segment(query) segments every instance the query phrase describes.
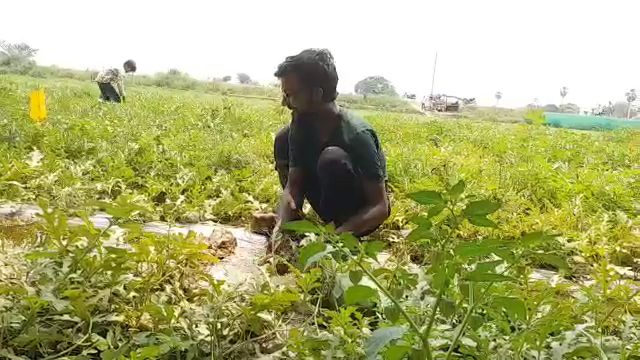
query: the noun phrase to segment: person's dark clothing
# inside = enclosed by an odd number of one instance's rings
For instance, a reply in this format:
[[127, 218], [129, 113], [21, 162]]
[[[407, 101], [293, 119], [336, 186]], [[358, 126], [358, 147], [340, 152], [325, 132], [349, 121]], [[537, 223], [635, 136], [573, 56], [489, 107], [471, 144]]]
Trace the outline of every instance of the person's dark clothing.
[[375, 131], [364, 120], [346, 111], [340, 110], [340, 123], [328, 141], [322, 145], [313, 128], [313, 122], [294, 115], [291, 124], [281, 130], [276, 136], [274, 146], [274, 154], [281, 185], [286, 186], [289, 167], [301, 168], [303, 172], [303, 195], [323, 221], [339, 226], [356, 214], [367, 205], [362, 182], [363, 178], [381, 183], [386, 180], [386, 161]]
[[98, 84], [101, 94], [101, 99], [108, 102], [114, 102], [119, 103], [121, 102], [121, 98], [114, 86], [110, 83], [104, 83], [98, 82]]

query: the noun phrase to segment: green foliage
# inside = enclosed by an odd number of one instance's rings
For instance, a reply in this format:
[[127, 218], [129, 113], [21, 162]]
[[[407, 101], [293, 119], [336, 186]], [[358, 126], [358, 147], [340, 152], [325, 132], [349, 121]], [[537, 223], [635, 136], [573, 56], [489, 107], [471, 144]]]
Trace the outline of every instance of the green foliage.
[[530, 124], [541, 125], [545, 124], [546, 120], [544, 114], [545, 110], [543, 109], [530, 109], [525, 113], [524, 117], [525, 121]]
[[[536, 262], [540, 260], [565, 270], [569, 267], [559, 256], [551, 253], [540, 253], [540, 249], [558, 238], [543, 232], [529, 232], [515, 238], [502, 237], [469, 241], [463, 237], [468, 230], [463, 220], [468, 220], [500, 213], [500, 202], [469, 195], [465, 190], [464, 181], [458, 181], [445, 192], [429, 190], [410, 193], [409, 197], [423, 206], [447, 208], [446, 213], [433, 217], [416, 216], [411, 219], [417, 226], [405, 240], [429, 248], [430, 260], [423, 268], [411, 269], [399, 259], [378, 263], [377, 259], [383, 246], [375, 242], [345, 243], [348, 236], [334, 234], [332, 228], [315, 227], [314, 241], [301, 250], [308, 259], [307, 249], [313, 247], [316, 254], [324, 250], [323, 241], [336, 252], [318, 262], [318, 268], [348, 274], [347, 278], [338, 276], [332, 296], [344, 311], [353, 307], [379, 322], [363, 346], [366, 358], [415, 359], [455, 358], [467, 355], [483, 358], [499, 353], [508, 358], [524, 358], [533, 349], [540, 357], [561, 352], [575, 356], [616, 356], [637, 351], [631, 346], [617, 346], [619, 339], [606, 346], [595, 346], [592, 339], [604, 335], [603, 328], [594, 328], [590, 325], [602, 312], [581, 299], [588, 293], [610, 281], [608, 272], [599, 277], [603, 283], [568, 292], [566, 286], [555, 290], [542, 281], [532, 281], [530, 275]], [[300, 336], [292, 340], [290, 350], [301, 357], [316, 338], [309, 329], [306, 337]], [[299, 233], [307, 233], [314, 226], [307, 222], [297, 222], [290, 228], [297, 228]], [[360, 343], [362, 334], [355, 331], [348, 338], [347, 342]], [[622, 289], [631, 290], [630, 283], [619, 284]], [[428, 305], [418, 301], [426, 297], [430, 298]], [[424, 242], [423, 234], [428, 234], [428, 242]], [[582, 328], [581, 332], [573, 332], [573, 328]], [[629, 295], [634, 299], [640, 291]], [[562, 338], [570, 339], [558, 345]], [[640, 304], [636, 301], [634, 308], [638, 309]], [[347, 325], [340, 325], [344, 333]]]
[[299, 261], [302, 267], [306, 269], [308, 267], [333, 251], [332, 247], [320, 242], [315, 242], [305, 246], [300, 250]]
[[408, 195], [411, 199], [422, 205], [440, 205], [444, 204], [444, 200], [442, 196], [439, 192], [433, 191], [422, 191], [414, 193]]
[[[210, 94], [132, 86], [129, 103], [117, 107], [96, 104], [97, 91], [82, 74], [69, 73], [85, 83], [0, 75], [0, 199], [40, 204], [46, 211], [37, 230], [0, 223], [0, 357], [137, 359], [142, 358], [249, 358], [278, 351], [283, 358], [358, 358], [411, 359], [440, 358], [632, 358], [640, 356], [640, 296], [633, 281], [621, 278], [614, 265], [632, 265], [640, 252], [637, 247], [640, 148], [636, 131], [593, 133], [469, 121], [432, 121], [426, 117], [374, 112], [364, 114], [380, 134], [388, 160], [389, 183], [393, 196], [393, 215], [373, 239], [359, 239], [349, 234], [334, 234], [334, 228], [301, 221], [283, 227], [306, 235], [287, 281], [259, 280], [250, 291], [227, 288], [207, 274], [213, 259], [196, 237], [161, 237], [142, 233], [136, 223], [149, 220], [245, 223], [252, 212], [273, 209], [280, 188], [272, 164], [272, 136], [290, 117], [276, 102], [236, 101]], [[46, 86], [51, 118], [41, 126], [28, 121], [24, 97], [36, 85]], [[82, 216], [97, 209], [113, 214], [110, 230], [68, 225], [67, 216]], [[537, 268], [560, 270], [551, 280], [540, 280]], [[411, 227], [405, 238], [399, 230]]]
[[354, 91], [356, 94], [368, 96], [369, 95], [397, 96], [395, 89], [389, 80], [381, 76], [371, 76], [359, 81], [355, 86]]
[[347, 289], [344, 295], [344, 300], [346, 305], [354, 305], [358, 304], [363, 305], [367, 305], [376, 298], [378, 294], [375, 289], [365, 285], [361, 285], [357, 284], [352, 286]]
[[256, 327], [256, 314], [267, 312], [277, 314], [290, 308], [301, 297], [294, 291], [288, 290], [256, 295], [250, 302], [240, 293], [228, 293], [222, 290], [222, 284], [207, 273], [208, 266], [217, 260], [206, 253], [207, 245], [197, 240], [192, 233], [186, 237], [112, 233], [107, 229], [96, 229], [89, 223], [71, 228], [62, 212], [45, 210], [39, 238], [11, 256], [3, 254], [0, 258], [4, 271], [0, 275], [0, 335], [5, 358], [56, 358], [65, 356], [73, 358], [136, 359], [221, 357], [230, 358], [240, 357], [254, 350], [241, 344], [253, 330], [258, 334], [270, 330], [268, 322]]
[[245, 73], [238, 73], [237, 75], [237, 79], [240, 84], [251, 84], [252, 81], [249, 75]]
[[35, 61], [32, 60], [38, 50], [31, 47], [24, 43], [19, 43], [15, 44], [0, 40], [0, 74], [8, 73], [27, 74], [31, 72], [35, 67]]
[[377, 359], [377, 356], [381, 349], [385, 347], [388, 343], [394, 340], [400, 339], [407, 330], [406, 327], [397, 326], [395, 327], [387, 327], [378, 329], [374, 331], [369, 339], [366, 344], [365, 351], [367, 359]]

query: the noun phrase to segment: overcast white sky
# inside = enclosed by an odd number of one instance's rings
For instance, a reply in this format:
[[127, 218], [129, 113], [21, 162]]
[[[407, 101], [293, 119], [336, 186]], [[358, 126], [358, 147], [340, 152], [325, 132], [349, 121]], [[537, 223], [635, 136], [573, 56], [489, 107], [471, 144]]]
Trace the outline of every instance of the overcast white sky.
[[434, 53], [439, 55], [435, 86], [436, 92], [477, 98], [480, 104], [493, 104], [495, 91], [503, 92], [503, 106], [523, 106], [537, 98], [543, 103], [559, 103], [559, 87], [569, 86], [568, 101], [587, 107], [610, 100], [622, 100], [627, 89], [640, 86], [640, 72], [636, 25], [640, 20], [640, 0], [579, 1], [575, 0], [441, 0], [391, 1], [327, 0], [323, 1], [281, 0], [176, 1], [92, 0], [8, 0], [0, 5], [0, 38], [12, 42], [25, 42], [40, 50], [36, 59], [41, 63], [84, 69], [118, 66], [127, 58], [136, 59], [140, 73], [153, 73], [175, 67], [201, 79], [244, 71], [260, 82], [272, 82], [274, 69], [284, 57], [309, 47], [327, 47], [334, 53], [340, 78], [339, 91], [352, 92], [356, 81], [370, 75], [381, 75], [391, 80], [400, 92], [429, 93]]

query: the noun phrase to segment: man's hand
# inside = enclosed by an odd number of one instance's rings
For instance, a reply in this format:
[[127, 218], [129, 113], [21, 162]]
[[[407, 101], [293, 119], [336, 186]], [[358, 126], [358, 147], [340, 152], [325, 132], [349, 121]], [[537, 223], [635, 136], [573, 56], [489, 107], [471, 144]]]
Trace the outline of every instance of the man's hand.
[[288, 176], [287, 183], [281, 196], [278, 212], [278, 219], [273, 234], [275, 234], [280, 231], [281, 225], [290, 221], [302, 218], [302, 206], [304, 199], [302, 190], [302, 170], [295, 168], [290, 168]]
[[278, 212], [278, 216], [275, 227], [273, 232], [274, 234], [280, 231], [282, 224], [300, 218], [300, 211], [297, 206], [294, 198], [289, 190], [285, 189], [282, 194], [280, 202], [280, 207]]
[[364, 179], [363, 184], [367, 206], [335, 230], [339, 233], [344, 232], [350, 232], [357, 236], [361, 236], [367, 234], [382, 224], [389, 216], [389, 203], [384, 182], [377, 182]]

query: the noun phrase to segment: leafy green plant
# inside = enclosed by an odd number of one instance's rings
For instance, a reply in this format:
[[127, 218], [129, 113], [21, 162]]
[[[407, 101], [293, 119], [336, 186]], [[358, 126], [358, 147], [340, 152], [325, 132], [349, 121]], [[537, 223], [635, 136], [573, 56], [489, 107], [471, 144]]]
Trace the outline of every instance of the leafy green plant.
[[[273, 321], [265, 320], [266, 314], [274, 313], [274, 319], [300, 297], [292, 290], [260, 294], [251, 297], [241, 292], [223, 290], [222, 284], [207, 273], [207, 265], [218, 261], [207, 251], [207, 245], [197, 240], [193, 232], [187, 236], [158, 236], [135, 231], [125, 222], [138, 207], [122, 203], [108, 210], [114, 217], [113, 224], [103, 229], [96, 229], [86, 217], [83, 226], [70, 227], [63, 212], [50, 210], [44, 202], [39, 241], [28, 245], [11, 264], [18, 271], [0, 274], [0, 343], [2, 347], [0, 356], [14, 359], [47, 358], [155, 359], [160, 358], [232, 358], [254, 353], [251, 344], [278, 331]], [[128, 234], [111, 230], [116, 223], [129, 229]]]
[[[341, 99], [370, 110], [362, 113], [379, 133], [388, 161], [389, 182], [393, 200], [391, 217], [367, 243], [313, 224], [296, 230], [320, 234], [305, 239], [297, 257], [281, 263], [292, 273], [284, 279], [260, 279], [249, 291], [232, 289], [208, 276], [209, 260], [197, 236], [168, 237], [145, 234], [140, 230], [142, 221], [193, 222], [205, 220], [244, 225], [253, 212], [273, 209], [280, 189], [272, 164], [272, 135], [289, 120], [288, 111], [264, 97], [274, 92], [248, 87], [229, 88], [212, 84], [186, 91], [146, 86], [152, 79], [134, 78], [128, 103], [117, 107], [96, 104], [97, 90], [87, 73], [37, 67], [40, 78], [0, 74], [0, 202], [36, 203], [48, 199], [42, 225], [1, 223], [0, 233], [0, 357], [44, 358], [58, 355], [69, 358], [249, 358], [259, 353], [278, 353], [289, 358], [426, 358], [425, 330], [432, 357], [503, 358], [638, 358], [639, 303], [637, 283], [627, 277], [638, 269], [638, 208], [640, 150], [637, 131], [579, 132], [544, 127], [479, 121], [488, 114], [511, 121], [521, 116], [517, 111], [480, 109], [462, 113], [456, 121], [435, 121], [422, 115], [398, 114], [402, 107], [384, 98]], [[50, 117], [42, 126], [31, 122], [26, 111], [26, 94], [36, 86], [46, 87]], [[109, 228], [65, 226], [65, 217], [86, 216], [97, 209], [113, 214]], [[223, 92], [252, 96], [229, 98]]]
[[[300, 268], [307, 269], [327, 261], [335, 263], [339, 274], [332, 294], [342, 310], [358, 308], [361, 314], [367, 314], [378, 322], [364, 345], [365, 358], [375, 359], [380, 355], [386, 359], [417, 359], [450, 358], [468, 355], [490, 354], [488, 338], [483, 338], [482, 322], [489, 319], [496, 325], [503, 326], [499, 333], [509, 339], [511, 356], [523, 357], [530, 346], [541, 352], [548, 346], [547, 339], [555, 333], [569, 333], [575, 324], [580, 324], [580, 319], [571, 310], [572, 299], [568, 294], [544, 288], [530, 282], [534, 261], [544, 261], [565, 270], [569, 267], [561, 256], [537, 252], [541, 245], [555, 240], [556, 236], [540, 232], [528, 233], [514, 239], [491, 237], [468, 242], [461, 236], [463, 223], [493, 228], [498, 226], [488, 217], [500, 209], [499, 202], [485, 199], [477, 200], [465, 193], [465, 182], [459, 181], [445, 192], [421, 191], [410, 194], [410, 198], [428, 208], [425, 214], [414, 217], [412, 221], [417, 225], [407, 237], [407, 241], [429, 248], [429, 261], [425, 268], [411, 270], [405, 265], [380, 260], [384, 244], [378, 241], [361, 242], [350, 234], [335, 234], [332, 227], [316, 226], [306, 220], [285, 224], [285, 229], [302, 233], [313, 233], [319, 236], [300, 250]], [[578, 337], [586, 341], [591, 335], [580, 333]], [[556, 308], [550, 311], [546, 307], [552, 305]], [[297, 338], [294, 342], [304, 341]]]
[[544, 109], [530, 109], [524, 114], [524, 118], [527, 123], [538, 125], [542, 125], [545, 124], [546, 120], [544, 114]]

